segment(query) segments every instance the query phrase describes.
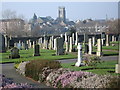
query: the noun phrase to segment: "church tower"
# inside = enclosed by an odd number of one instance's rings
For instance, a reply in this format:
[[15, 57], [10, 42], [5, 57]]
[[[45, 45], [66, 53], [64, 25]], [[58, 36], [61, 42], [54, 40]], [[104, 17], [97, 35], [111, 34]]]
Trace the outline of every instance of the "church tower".
[[58, 14], [60, 16], [58, 16], [61, 21], [66, 22], [66, 18], [65, 7], [59, 7]]

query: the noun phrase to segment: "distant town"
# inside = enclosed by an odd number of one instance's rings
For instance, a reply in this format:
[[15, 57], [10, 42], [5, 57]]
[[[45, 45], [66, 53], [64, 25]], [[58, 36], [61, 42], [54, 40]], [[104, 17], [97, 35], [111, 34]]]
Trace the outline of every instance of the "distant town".
[[30, 36], [35, 37], [46, 34], [47, 35], [55, 35], [64, 34], [65, 32], [69, 32], [70, 28], [72, 28], [80, 34], [86, 33], [91, 34], [95, 34], [103, 32], [112, 33], [116, 33], [113, 31], [114, 32], [109, 31], [109, 28], [110, 24], [115, 22], [117, 20], [113, 19], [108, 19], [106, 14], [106, 19], [95, 19], [97, 20], [88, 19], [81, 21], [82, 20], [70, 21], [70, 20], [66, 18], [66, 10], [64, 6], [60, 7], [62, 6], [58, 7], [58, 17], [55, 19], [54, 19], [50, 16], [42, 17], [38, 16], [34, 13], [33, 17], [27, 22], [25, 21], [21, 18], [15, 18], [13, 17], [8, 19], [4, 19], [0, 20], [0, 33], [5, 34], [9, 36], [16, 37], [23, 37]]

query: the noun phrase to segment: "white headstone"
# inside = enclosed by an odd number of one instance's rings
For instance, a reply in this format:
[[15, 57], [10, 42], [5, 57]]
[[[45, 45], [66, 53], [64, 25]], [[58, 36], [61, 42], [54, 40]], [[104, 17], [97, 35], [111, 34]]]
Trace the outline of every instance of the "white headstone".
[[88, 54], [90, 54], [91, 56], [92, 52], [92, 41], [90, 37], [89, 40], [89, 44], [88, 42], [89, 46], [89, 50]]
[[59, 35], [63, 38], [63, 34]]
[[114, 42], [115, 41], [114, 34], [112, 37], [112, 42]]
[[81, 63], [82, 61], [82, 46], [79, 42], [78, 44], [78, 48], [77, 46], [78, 50], [78, 59], [75, 65], [76, 66], [78, 67], [83, 64]]
[[109, 35], [107, 33], [106, 38], [106, 46], [109, 46]]
[[92, 40], [93, 44], [92, 42], [93, 46], [95, 46], [95, 37], [93, 35]]
[[69, 41], [68, 40], [67, 37], [67, 33], [65, 33], [65, 42]]
[[56, 37], [54, 40], [54, 50], [56, 50]]
[[73, 48], [72, 37], [70, 37], [70, 45], [69, 52], [72, 52], [73, 50]]
[[69, 42], [66, 42], [66, 52], [70, 51], [69, 50]]
[[102, 48], [101, 39], [98, 39], [97, 42], [97, 54], [96, 52], [97, 56], [101, 56], [102, 54]]

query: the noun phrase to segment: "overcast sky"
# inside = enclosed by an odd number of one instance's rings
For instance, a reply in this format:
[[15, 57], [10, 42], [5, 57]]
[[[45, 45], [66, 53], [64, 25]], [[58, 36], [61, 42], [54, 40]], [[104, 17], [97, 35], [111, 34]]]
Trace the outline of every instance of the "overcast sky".
[[41, 17], [50, 16], [54, 18], [54, 19], [58, 17], [58, 7], [61, 6], [65, 6], [66, 12], [66, 17], [71, 20], [75, 20], [74, 21], [79, 19], [82, 20], [90, 18], [93, 19], [105, 19], [107, 14], [108, 18], [117, 18], [118, 16], [118, 3], [116, 2], [3, 2], [2, 5], [2, 10], [4, 10], [9, 9], [17, 12], [17, 14], [22, 14], [28, 19], [32, 18], [34, 13], [39, 17], [39, 16]]

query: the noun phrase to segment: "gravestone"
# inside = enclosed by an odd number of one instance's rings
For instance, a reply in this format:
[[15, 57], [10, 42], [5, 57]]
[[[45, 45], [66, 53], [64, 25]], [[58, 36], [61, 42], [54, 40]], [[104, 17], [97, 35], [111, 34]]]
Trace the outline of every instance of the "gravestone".
[[97, 42], [97, 54], [96, 52], [97, 56], [101, 56], [102, 54], [102, 46], [101, 39], [98, 39]]
[[88, 35], [84, 33], [84, 43], [88, 43]]
[[67, 33], [65, 33], [65, 42], [69, 41], [68, 40]]
[[66, 42], [66, 52], [70, 51], [69, 50], [69, 42]]
[[93, 35], [92, 40], [92, 45], [95, 46], [95, 37]]
[[42, 48], [47, 49], [48, 49], [48, 37], [44, 35], [44, 47]]
[[52, 49], [54, 49], [54, 37], [53, 35], [51, 41], [52, 39]]
[[20, 58], [19, 51], [20, 50], [16, 47], [14, 47], [10, 50], [11, 52], [11, 53], [9, 57], [10, 58], [15, 59], [16, 58]]
[[49, 49], [52, 49], [52, 37], [50, 37], [49, 44]]
[[17, 47], [20, 51], [21, 47], [21, 43], [17, 43]]
[[84, 53], [87, 54], [88, 54], [89, 50], [88, 44], [85, 44], [85, 46]]
[[63, 34], [61, 34], [60, 37], [63, 38]]
[[78, 50], [78, 59], [75, 65], [76, 66], [78, 67], [83, 64], [81, 63], [82, 61], [82, 46], [79, 42], [78, 44], [78, 48], [77, 46]]
[[115, 71], [116, 73], [120, 73], [120, 34], [119, 36], [119, 41], [118, 39], [119, 43], [119, 55], [118, 60], [118, 64], [116, 64]]
[[89, 39], [89, 43], [88, 41], [89, 48], [89, 52], [88, 52], [91, 56], [92, 52], [92, 41], [90, 37]]
[[7, 50], [8, 46], [8, 36], [6, 35], [4, 35], [5, 41], [5, 47]]
[[40, 56], [40, 50], [39, 45], [34, 45], [34, 56]]
[[13, 48], [14, 46], [14, 40], [10, 39], [12, 40], [9, 40], [9, 48]]
[[74, 33], [72, 33], [73, 45], [75, 44], [75, 37]]
[[54, 50], [56, 50], [56, 37], [54, 40]]
[[25, 42], [22, 42], [21, 46], [23, 50], [24, 48], [25, 50]]
[[5, 39], [3, 35], [1, 33], [0, 35], [0, 53], [2, 53], [6, 52], [5, 47]]
[[14, 43], [14, 47], [17, 47], [17, 43]]
[[38, 44], [41, 44], [41, 38], [38, 39]]
[[35, 47], [35, 41], [33, 41], [32, 49], [33, 48]]
[[72, 52], [73, 50], [73, 46], [72, 37], [70, 37], [70, 43], [69, 52]]
[[106, 46], [109, 46], [110, 45], [109, 36], [107, 33], [106, 38]]
[[28, 50], [29, 48], [28, 49], [28, 45], [29, 44], [25, 43], [25, 50]]
[[56, 55], [63, 55], [64, 53], [64, 49], [63, 48], [64, 42], [63, 38], [59, 37], [60, 38], [56, 38]]
[[31, 40], [28, 40], [28, 48], [33, 48], [32, 45]]
[[115, 41], [114, 34], [112, 37], [112, 42], [114, 42]]
[[76, 38], [75, 45], [79, 44], [78, 43], [78, 33], [76, 31]]

